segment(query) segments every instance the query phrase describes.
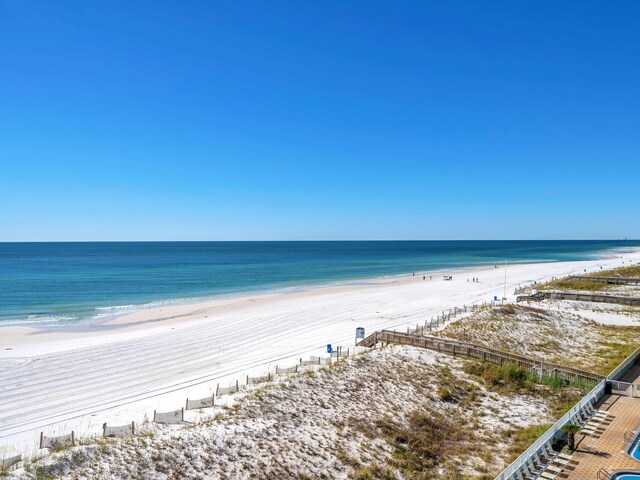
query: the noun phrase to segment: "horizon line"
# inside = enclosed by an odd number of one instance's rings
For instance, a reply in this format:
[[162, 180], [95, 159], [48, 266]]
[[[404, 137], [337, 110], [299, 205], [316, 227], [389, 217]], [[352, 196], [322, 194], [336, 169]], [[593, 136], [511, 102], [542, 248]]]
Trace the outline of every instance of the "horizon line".
[[460, 242], [467, 241], [480, 242], [503, 241], [524, 242], [528, 241], [553, 242], [587, 241], [604, 242], [610, 241], [621, 242], [640, 242], [640, 239], [626, 238], [586, 238], [572, 239], [568, 238], [556, 239], [542, 239], [538, 238], [520, 239], [508, 239], [504, 238], [486, 239], [456, 239], [451, 239], [302, 239], [290, 240], [286, 239], [238, 240], [14, 240], [0, 241], [0, 244], [21, 243], [27, 244], [42, 243], [232, 243], [264, 243], [287, 242], [291, 243], [318, 242]]

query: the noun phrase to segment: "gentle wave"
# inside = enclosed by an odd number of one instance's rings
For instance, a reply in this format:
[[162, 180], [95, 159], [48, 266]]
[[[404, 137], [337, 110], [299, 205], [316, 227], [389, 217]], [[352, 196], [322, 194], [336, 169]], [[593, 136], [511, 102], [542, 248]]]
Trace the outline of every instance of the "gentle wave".
[[217, 299], [233, 298], [253, 294], [294, 293], [313, 288], [366, 282], [428, 272], [432, 274], [487, 265], [503, 265], [506, 257], [508, 265], [607, 258], [639, 248], [640, 242], [599, 241], [471, 241], [398, 242], [175, 242], [36, 244], [0, 244], [0, 325], [44, 326], [82, 324], [94, 321], [98, 322], [137, 310]]

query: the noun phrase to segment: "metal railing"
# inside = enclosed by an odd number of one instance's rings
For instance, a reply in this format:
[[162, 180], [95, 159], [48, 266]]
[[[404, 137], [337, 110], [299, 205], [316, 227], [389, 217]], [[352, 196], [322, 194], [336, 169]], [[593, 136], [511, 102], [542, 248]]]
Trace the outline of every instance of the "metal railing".
[[615, 395], [625, 396], [633, 398], [640, 398], [640, 384], [635, 384], [626, 382], [612, 381], [608, 381], [608, 383], [611, 387], [611, 393]]
[[612, 474], [603, 468], [600, 468], [597, 473], [597, 480], [608, 480], [612, 478]]
[[524, 467], [526, 462], [537, 453], [542, 450], [543, 446], [553, 439], [557, 433], [565, 425], [569, 423], [580, 414], [586, 405], [595, 403], [604, 395], [606, 380], [602, 381], [566, 413], [535, 442], [502, 472], [496, 478], [496, 480], [506, 480], [514, 478], [515, 473]]
[[630, 430], [626, 430], [624, 433], [623, 438], [625, 444], [629, 442], [634, 439], [636, 435], [635, 434], [634, 432]]

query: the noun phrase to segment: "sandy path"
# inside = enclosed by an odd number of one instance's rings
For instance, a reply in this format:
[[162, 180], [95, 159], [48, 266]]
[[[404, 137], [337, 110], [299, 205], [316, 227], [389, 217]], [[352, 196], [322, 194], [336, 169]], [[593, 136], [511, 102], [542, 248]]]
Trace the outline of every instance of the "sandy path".
[[[454, 279], [445, 283], [439, 274], [424, 282], [421, 276], [379, 280], [344, 286], [317, 288], [295, 293], [272, 294], [144, 310], [95, 327], [42, 333], [28, 328], [0, 328], [0, 456], [15, 449], [21, 452], [32, 450], [40, 431], [53, 434], [74, 429], [78, 435], [98, 432], [102, 422], [116, 423], [139, 422], [151, 416], [154, 408], [165, 411], [181, 407], [187, 395], [193, 398], [210, 394], [219, 380], [222, 385], [250, 373], [262, 373], [278, 364], [288, 366], [301, 357], [320, 354], [328, 343], [345, 347], [353, 346], [355, 327], [364, 326], [368, 333], [381, 328], [403, 329], [429, 319], [446, 308], [490, 300], [503, 292], [504, 270], [492, 267], [452, 273]], [[542, 278], [621, 264], [622, 259], [618, 257], [590, 262], [573, 262], [510, 266], [507, 272], [507, 296], [512, 297], [514, 286]], [[625, 263], [640, 261], [640, 252], [624, 254]], [[480, 277], [480, 283], [467, 282], [467, 277]]]

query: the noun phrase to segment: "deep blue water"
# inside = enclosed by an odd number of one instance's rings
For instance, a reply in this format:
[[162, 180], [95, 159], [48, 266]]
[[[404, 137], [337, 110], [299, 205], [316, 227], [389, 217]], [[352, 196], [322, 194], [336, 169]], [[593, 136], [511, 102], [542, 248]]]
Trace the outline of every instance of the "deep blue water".
[[629, 451], [629, 455], [630, 455], [635, 459], [640, 461], [640, 436], [636, 436], [636, 438], [632, 447]]
[[32, 324], [46, 325], [72, 323], [152, 302], [177, 301], [214, 296], [330, 283], [370, 277], [501, 263], [506, 259], [511, 263], [517, 262], [581, 260], [597, 256], [611, 249], [640, 246], [640, 241], [355, 241], [351, 242], [149, 242], [95, 243], [0, 243], [0, 324]]

